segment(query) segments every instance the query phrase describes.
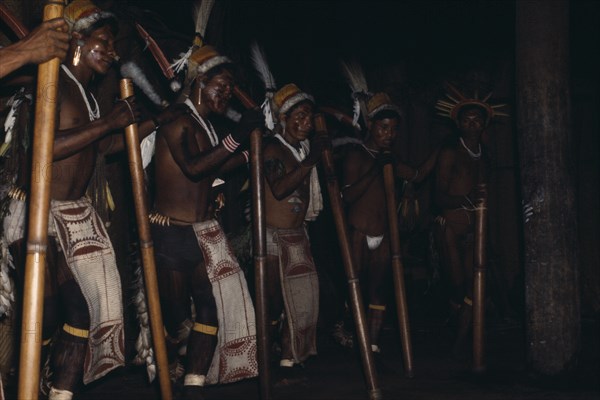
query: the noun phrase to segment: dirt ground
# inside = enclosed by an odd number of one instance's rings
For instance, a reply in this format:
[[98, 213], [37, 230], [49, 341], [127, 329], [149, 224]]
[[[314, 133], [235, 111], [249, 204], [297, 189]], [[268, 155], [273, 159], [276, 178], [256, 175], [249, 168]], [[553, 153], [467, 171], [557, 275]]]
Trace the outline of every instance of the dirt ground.
[[[508, 321], [488, 321], [487, 334], [487, 370], [484, 374], [476, 375], [470, 372], [470, 357], [453, 357], [450, 350], [453, 329], [447, 324], [415, 317], [411, 327], [414, 357], [415, 375], [411, 380], [404, 376], [399, 336], [393, 318], [387, 321], [382, 337], [382, 353], [376, 357], [379, 385], [384, 399], [395, 400], [443, 399], [450, 400], [483, 399], [548, 400], [600, 400], [600, 388], [599, 325], [597, 320], [584, 319], [582, 325], [582, 351], [578, 369], [571, 376], [552, 379], [539, 379], [527, 373], [526, 366], [523, 330], [519, 324]], [[273, 399], [300, 400], [349, 400], [369, 398], [361, 368], [360, 356], [355, 350], [342, 347], [334, 341], [330, 335], [323, 332], [319, 337], [318, 347], [319, 355], [308, 360], [303, 368], [299, 368], [293, 380], [285, 382], [277, 378], [277, 367], [273, 371]], [[144, 369], [137, 367], [128, 367], [117, 371], [84, 389], [76, 398], [81, 400], [160, 399], [157, 384], [148, 384]], [[227, 385], [206, 388], [206, 399], [233, 400], [259, 400], [258, 380], [254, 379]], [[16, 399], [13, 385], [7, 389], [7, 399]]]
[[[529, 373], [527, 367], [524, 328], [518, 312], [509, 317], [497, 308], [489, 307], [486, 317], [486, 371], [481, 374], [471, 373], [471, 355], [468, 349], [459, 357], [451, 352], [455, 328], [447, 313], [440, 294], [423, 280], [413, 280], [407, 275], [407, 292], [413, 353], [414, 378], [405, 377], [395, 310], [388, 310], [380, 343], [383, 352], [375, 356], [375, 361], [382, 398], [386, 400], [418, 400], [422, 399], [465, 400], [485, 400], [504, 399], [527, 400], [600, 400], [600, 316], [582, 317], [582, 349], [577, 369], [567, 376], [548, 378], [541, 378]], [[335, 342], [330, 332], [331, 322], [326, 319], [333, 314], [326, 307], [334, 302], [328, 297], [331, 290], [321, 286], [321, 315], [317, 347], [318, 355], [308, 359], [303, 368], [298, 367], [292, 380], [282, 380], [278, 372], [276, 356], [272, 361], [272, 400], [367, 400], [369, 397], [358, 350], [344, 347]], [[144, 368], [127, 366], [84, 388], [75, 398], [82, 400], [160, 399], [157, 382], [149, 385]], [[258, 379], [253, 379], [232, 384], [206, 387], [206, 400], [260, 400]], [[14, 381], [6, 390], [7, 399], [17, 399]], [[131, 351], [135, 335], [128, 334], [127, 343]], [[174, 385], [176, 399], [181, 386]]]

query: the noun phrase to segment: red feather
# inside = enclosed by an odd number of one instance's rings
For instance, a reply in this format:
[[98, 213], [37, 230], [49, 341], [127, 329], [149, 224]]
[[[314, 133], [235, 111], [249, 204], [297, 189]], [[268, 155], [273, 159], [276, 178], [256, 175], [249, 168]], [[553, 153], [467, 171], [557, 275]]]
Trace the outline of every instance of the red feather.
[[167, 78], [171, 80], [175, 78], [175, 74], [169, 62], [165, 56], [163, 52], [156, 42], [140, 24], [136, 23], [136, 27], [141, 37], [143, 38], [155, 59], [159, 65], [163, 73]]
[[27, 28], [14, 16], [10, 10], [0, 3], [0, 17], [13, 31], [17, 35], [19, 39], [21, 39], [26, 36], [29, 32]]

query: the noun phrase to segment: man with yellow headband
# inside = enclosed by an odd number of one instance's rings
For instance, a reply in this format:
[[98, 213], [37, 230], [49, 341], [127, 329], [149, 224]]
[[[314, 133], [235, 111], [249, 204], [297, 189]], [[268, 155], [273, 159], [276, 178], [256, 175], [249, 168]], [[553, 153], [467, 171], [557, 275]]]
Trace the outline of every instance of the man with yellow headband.
[[395, 176], [413, 182], [419, 182], [425, 178], [433, 168], [434, 159], [430, 158], [421, 168], [415, 169], [395, 159], [391, 152], [394, 141], [398, 133], [402, 114], [386, 93], [376, 93], [367, 101], [367, 124], [368, 134], [364, 142], [350, 146], [344, 160], [342, 194], [348, 208], [348, 220], [351, 243], [355, 265], [359, 268], [361, 282], [364, 282], [364, 299], [369, 302], [367, 319], [372, 352], [380, 353], [379, 338], [384, 319], [387, 299], [392, 290], [390, 239], [383, 173], [383, 165], [390, 163], [394, 166]]
[[[183, 380], [183, 399], [202, 399], [205, 385], [232, 382], [257, 375], [256, 350], [256, 332], [254, 312], [244, 275], [231, 249], [224, 232], [216, 218], [215, 188], [223, 183], [228, 171], [247, 164], [249, 155], [247, 151], [241, 151], [251, 132], [263, 126], [262, 116], [258, 110], [247, 110], [232, 132], [223, 138], [219, 137], [210, 120], [213, 115], [222, 115], [227, 111], [235, 83], [230, 60], [206, 44], [198, 37], [191, 49], [178, 64], [187, 66], [184, 104], [189, 108], [190, 113], [160, 127], [157, 133], [155, 155], [155, 182], [156, 192], [153, 212], [150, 217], [156, 260], [161, 304], [171, 353], [177, 351], [186, 357], [181, 365], [173, 370], [176, 379], [181, 375], [181, 367], [185, 368]], [[172, 365], [179, 362], [176, 354], [169, 354]]]
[[[58, 124], [54, 144], [54, 160], [50, 168], [36, 165], [34, 159], [31, 175], [25, 158], [14, 185], [8, 192], [10, 213], [4, 220], [4, 238], [11, 246], [11, 254], [24, 255], [24, 239], [27, 191], [30, 175], [41, 180], [47, 174], [52, 173], [51, 198], [42, 336], [46, 345], [52, 337], [58, 337], [43, 376], [50, 389], [49, 398], [53, 400], [71, 399], [80, 382], [87, 384], [124, 365], [124, 341], [122, 291], [113, 248], [103, 222], [96, 212], [86, 193], [95, 171], [97, 157], [124, 149], [123, 128], [137, 121], [140, 116], [133, 98], [118, 101], [106, 115], [102, 116], [97, 101], [88, 88], [94, 79], [108, 72], [116, 57], [114, 46], [117, 22], [113, 14], [102, 11], [89, 0], [75, 0], [66, 7], [64, 17], [71, 33], [70, 46], [60, 70], [57, 102]], [[152, 120], [140, 124], [140, 137], [146, 136], [155, 127]], [[23, 270], [20, 266], [15, 269], [22, 281]]]
[[310, 138], [314, 130], [313, 116], [314, 100], [312, 96], [302, 91], [295, 84], [287, 84], [274, 93], [273, 100], [277, 120], [274, 136], [265, 140], [264, 156], [266, 184], [265, 199], [267, 234], [267, 284], [271, 318], [274, 329], [281, 321], [281, 349], [280, 370], [283, 379], [290, 379], [295, 373], [293, 367], [303, 362], [310, 356], [316, 354], [316, 332], [319, 304], [318, 278], [304, 221], [316, 219], [322, 208], [322, 200], [316, 167], [324, 148], [330, 145], [327, 137], [323, 135]]

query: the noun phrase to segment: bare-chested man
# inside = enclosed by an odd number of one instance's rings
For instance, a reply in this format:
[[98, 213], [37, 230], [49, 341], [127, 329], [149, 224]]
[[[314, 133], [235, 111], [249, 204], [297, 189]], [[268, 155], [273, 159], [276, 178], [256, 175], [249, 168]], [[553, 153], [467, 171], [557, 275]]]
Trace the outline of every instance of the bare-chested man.
[[[139, 115], [133, 98], [117, 102], [110, 112], [102, 118], [97, 102], [88, 87], [95, 77], [106, 74], [115, 60], [114, 41], [117, 24], [114, 15], [101, 11], [88, 1], [75, 0], [65, 10], [65, 18], [71, 32], [71, 40], [65, 63], [61, 65], [57, 105], [58, 114], [54, 145], [54, 161], [50, 169], [32, 162], [33, 179], [42, 179], [52, 173], [51, 197], [43, 327], [42, 337], [46, 341], [53, 337], [56, 330], [61, 329], [51, 357], [50, 399], [70, 399], [81, 380], [86, 384], [103, 376], [115, 368], [124, 365], [124, 340], [122, 295], [120, 279], [112, 246], [104, 225], [85, 194], [94, 171], [98, 155], [124, 149], [124, 138], [120, 129], [137, 121]], [[14, 254], [23, 254], [26, 207], [25, 203], [30, 174], [23, 168], [10, 192], [10, 214], [4, 221], [4, 235]], [[148, 121], [140, 124], [140, 137], [146, 136], [154, 127], [154, 122]]]
[[485, 182], [485, 169], [481, 146], [481, 137], [490, 119], [487, 109], [477, 105], [466, 105], [455, 111], [459, 136], [442, 148], [440, 152], [437, 167], [435, 201], [441, 212], [437, 219], [438, 237], [440, 244], [442, 266], [449, 284], [450, 298], [452, 309], [459, 311], [458, 332], [454, 350], [459, 352], [469, 331], [472, 314], [473, 276], [474, 251], [475, 205], [484, 194], [478, 190], [478, 183]]
[[434, 164], [434, 158], [430, 157], [421, 168], [415, 169], [394, 160], [391, 152], [400, 124], [400, 111], [385, 93], [377, 93], [367, 103], [368, 119], [368, 135], [365, 143], [351, 146], [345, 157], [342, 195], [348, 207], [348, 219], [353, 254], [356, 265], [361, 271], [361, 279], [364, 283], [365, 299], [368, 303], [368, 325], [372, 350], [379, 353], [379, 337], [384, 318], [387, 298], [391, 288], [391, 261], [388, 218], [382, 167], [389, 162], [393, 164], [396, 177], [411, 181], [420, 182], [431, 172]]
[[[34, 179], [44, 178], [45, 174], [52, 173], [51, 200], [45, 294], [43, 336], [46, 340], [52, 337], [60, 320], [64, 321], [51, 359], [53, 372], [50, 398], [71, 398], [82, 376], [85, 384], [124, 364], [123, 349], [124, 345], [120, 281], [112, 248], [104, 227], [85, 195], [86, 190], [93, 173], [98, 152], [105, 150], [103, 138], [108, 134], [133, 122], [137, 117], [134, 103], [119, 102], [107, 116], [101, 118], [99, 108], [87, 87], [95, 75], [106, 74], [114, 59], [113, 39], [116, 21], [112, 15], [102, 15], [90, 5], [75, 1], [65, 11], [72, 35], [66, 63], [61, 66], [58, 96], [58, 129], [55, 134], [54, 161], [50, 170], [33, 163]], [[25, 198], [29, 175], [21, 171], [17, 186], [11, 192], [10, 216], [4, 221], [5, 234], [15, 249], [24, 240]], [[98, 336], [99, 330], [111, 331], [112, 341], [103, 343]], [[97, 350], [106, 352], [111, 361], [95, 356]], [[80, 18], [84, 12], [91, 12], [89, 18]], [[103, 291], [109, 296], [100, 296]]]
[[[209, 119], [211, 115], [226, 113], [233, 92], [234, 80], [229, 59], [219, 54], [211, 46], [193, 47], [188, 64], [187, 79], [191, 84], [189, 97], [184, 101], [192, 113], [160, 127], [156, 142], [156, 196], [151, 222], [158, 272], [161, 303], [169, 341], [178, 346], [187, 346], [184, 385], [184, 399], [201, 399], [204, 384], [225, 383], [257, 375], [255, 355], [256, 348], [254, 312], [243, 274], [215, 217], [213, 187], [219, 185], [227, 172], [248, 162], [248, 151], [239, 151], [239, 146], [246, 141], [252, 131], [263, 126], [263, 117], [259, 110], [250, 110], [244, 113], [240, 122], [231, 134], [220, 140]], [[194, 302], [195, 318], [192, 323], [190, 296]], [[236, 347], [235, 351], [228, 351], [228, 347]]]
[[316, 326], [318, 314], [318, 280], [305, 227], [305, 220], [314, 220], [323, 206], [315, 165], [320, 159], [322, 151], [329, 143], [327, 137], [317, 136], [309, 140], [313, 127], [313, 97], [289, 83], [274, 94], [274, 103], [278, 117], [278, 125], [275, 136], [265, 140], [264, 157], [267, 188], [265, 192], [267, 235], [267, 281], [271, 322], [275, 329], [283, 313], [284, 317], [282, 325], [280, 366], [288, 373], [295, 364], [299, 364], [312, 355], [316, 354]]

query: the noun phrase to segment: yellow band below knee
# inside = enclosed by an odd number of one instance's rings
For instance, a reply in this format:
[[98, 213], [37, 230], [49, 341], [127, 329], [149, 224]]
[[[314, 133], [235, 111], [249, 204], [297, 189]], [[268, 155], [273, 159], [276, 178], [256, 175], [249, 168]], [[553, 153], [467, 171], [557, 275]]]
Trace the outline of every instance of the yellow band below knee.
[[463, 300], [464, 303], [470, 306], [474, 305], [473, 304], [472, 299], [466, 296], [465, 296]]
[[280, 320], [272, 320], [271, 323], [272, 326], [278, 325], [279, 321]]
[[200, 323], [194, 323], [193, 327], [193, 331], [205, 334], [214, 336], [217, 335], [218, 329], [218, 327], [208, 325]]
[[384, 311], [386, 310], [386, 306], [384, 305], [379, 305], [369, 304], [368, 308], [371, 309], [375, 310]]
[[73, 327], [66, 323], [65, 322], [62, 329], [67, 333], [73, 336], [83, 338], [88, 338], [89, 336], [89, 330], [77, 328]]

